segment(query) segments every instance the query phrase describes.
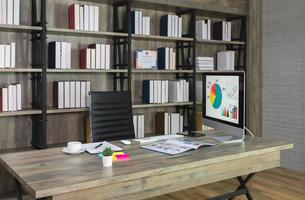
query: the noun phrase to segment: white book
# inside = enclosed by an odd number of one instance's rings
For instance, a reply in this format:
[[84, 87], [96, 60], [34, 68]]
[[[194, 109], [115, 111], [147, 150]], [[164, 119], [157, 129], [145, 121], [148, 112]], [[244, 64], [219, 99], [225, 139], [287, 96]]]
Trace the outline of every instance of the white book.
[[228, 22], [228, 41], [231, 41], [232, 39], [232, 23], [230, 22]]
[[165, 68], [166, 70], [170, 69], [170, 48], [166, 47], [165, 50]]
[[200, 40], [204, 39], [202, 37], [202, 25], [201, 21], [196, 21], [196, 39], [200, 41]]
[[172, 70], [173, 68], [173, 49], [171, 48], [169, 48], [169, 69]]
[[96, 69], [96, 50], [94, 49], [90, 49], [91, 53], [91, 59], [90, 57], [91, 65], [91, 69]]
[[76, 108], [80, 108], [81, 106], [81, 83], [80, 81], [76, 81], [75, 84], [75, 106]]
[[7, 112], [8, 110], [8, 88], [2, 88], [2, 110], [3, 112]]
[[94, 17], [95, 19], [94, 13], [94, 9], [95, 11], [94, 6], [90, 5], [89, 6], [89, 31], [94, 31]]
[[16, 90], [17, 100], [17, 109], [18, 111], [22, 110], [22, 97], [21, 84], [17, 84], [16, 86], [17, 92]]
[[90, 81], [86, 81], [86, 107], [89, 107], [91, 104], [90, 94], [91, 88], [91, 82]]
[[154, 82], [155, 81], [151, 80], [149, 82], [149, 96], [150, 100], [149, 98], [149, 103], [155, 103], [154, 100]]
[[5, 45], [1, 44], [0, 45], [0, 68], [4, 68], [5, 66]]
[[14, 0], [13, 7], [14, 7], [13, 11], [14, 9], [13, 14], [13, 24], [16, 25], [20, 25], [20, 0]]
[[96, 57], [95, 55], [96, 60], [95, 65], [96, 63], [96, 69], [101, 69], [102, 68], [101, 61], [101, 44], [96, 44]]
[[135, 15], [134, 24], [135, 28], [134, 26], [135, 30], [135, 34], [139, 34], [139, 11], [134, 11]]
[[138, 17], [139, 23], [139, 33], [137, 34], [143, 34], [143, 15], [142, 11], [138, 11], [139, 13]]
[[13, 0], [8, 0], [7, 3], [7, 24], [12, 25], [13, 25], [13, 9], [14, 11], [13, 4]]
[[11, 64], [10, 65], [11, 57], [10, 59], [11, 55], [10, 56], [11, 52], [11, 45], [5, 45], [5, 68], [10, 68]]
[[169, 36], [174, 37], [175, 37], [175, 31], [176, 27], [175, 22], [175, 16], [174, 15], [170, 15], [171, 17], [171, 35]]
[[64, 91], [64, 82], [62, 81], [58, 81], [58, 89], [57, 87], [58, 95], [58, 100], [57, 98], [58, 105], [58, 109], [63, 109], [64, 107], [64, 98], [65, 100]]
[[74, 81], [70, 81], [70, 106], [71, 108], [75, 108], [76, 106], [76, 82]]
[[101, 44], [101, 69], [106, 69], [106, 45], [105, 44]]
[[179, 133], [182, 133], [183, 131], [183, 115], [180, 115], [179, 129]]
[[80, 15], [80, 21], [79, 19], [80, 30], [84, 30], [84, 6], [80, 6], [80, 13], [79, 11]]
[[169, 101], [168, 95], [169, 93], [169, 86], [168, 85], [169, 81], [167, 80], [165, 81], [166, 85], [165, 83], [166, 92], [165, 93], [166, 95], [165, 100], [167, 104]]
[[55, 67], [56, 69], [60, 69], [62, 68], [61, 65], [61, 53], [62, 49], [61, 45], [62, 46], [61, 42], [55, 42]]
[[227, 40], [226, 33], [226, 28], [227, 30], [226, 26], [227, 28], [226, 23], [224, 20], [222, 23], [222, 40], [225, 41]]
[[8, 111], [13, 111], [13, 85], [9, 85], [8, 88]]
[[65, 81], [64, 84], [64, 108], [70, 108], [70, 83], [69, 81]]
[[76, 3], [74, 5], [74, 16], [75, 30], [80, 30], [80, 5]]
[[178, 89], [179, 91], [178, 85], [178, 81], [168, 81], [168, 98], [169, 102], [179, 102], [178, 95]]
[[157, 103], [162, 103], [162, 83], [160, 82], [163, 82], [159, 80], [155, 81], [157, 82]]
[[98, 6], [94, 6], [94, 31], [98, 32], [99, 30], [99, 7]]
[[168, 21], [167, 26], [168, 24], [167, 31], [167, 36], [171, 37], [172, 35], [172, 19], [171, 15], [167, 15], [167, 19]]
[[106, 55], [105, 53], [106, 61], [106, 69], [110, 69], [110, 50], [111, 46], [110, 45], [106, 45]]
[[190, 86], [189, 82], [186, 82], [185, 85], [186, 94], [185, 99], [186, 102], [189, 102], [189, 90]]
[[153, 80], [152, 83], [153, 81], [153, 103], [158, 103], [158, 87], [157, 80]]
[[144, 119], [144, 115], [140, 115], [140, 130], [141, 132], [140, 133], [142, 138], [146, 137], [145, 136], [144, 133], [145, 135], [145, 128], [144, 123], [145, 125]]
[[139, 139], [138, 134], [138, 129], [137, 124], [138, 126], [137, 122], [138, 120], [138, 116], [137, 115], [133, 115], [133, 120], [134, 132], [136, 140], [138, 137]]
[[207, 39], [210, 40], [211, 40], [211, 21], [209, 18], [207, 21]]
[[66, 54], [67, 56], [67, 60], [66, 65], [67, 69], [71, 69], [71, 51], [72, 51], [71, 47], [71, 43], [66, 43], [67, 47], [66, 45], [67, 50]]
[[169, 114], [165, 112], [164, 115], [164, 135], [168, 135], [169, 133]]
[[166, 103], [166, 81], [161, 81], [161, 91], [162, 89], [161, 98], [161, 103]]
[[60, 59], [61, 65], [60, 63], [61, 69], [67, 69], [67, 49], [68, 47], [66, 42], [61, 42], [61, 46], [60, 57], [61, 61]]
[[180, 129], [179, 131], [180, 114], [178, 113], [170, 113], [171, 123], [171, 131], [170, 129], [171, 134], [175, 134], [179, 133]]
[[80, 98], [81, 96], [80, 101], [80, 105], [82, 108], [86, 107], [86, 81], [81, 81], [81, 85], [80, 88], [81, 86], [80, 94]]
[[182, 26], [182, 17], [179, 17], [178, 20], [178, 37], [182, 37], [182, 29], [183, 31]]
[[17, 85], [15, 84], [13, 84], [12, 91], [12, 105], [13, 103], [12, 107], [12, 111], [17, 111]]
[[173, 62], [172, 60], [173, 66], [172, 67], [174, 71], [176, 68], [176, 52], [173, 52], [172, 54]]
[[90, 11], [89, 10], [89, 6], [88, 5], [84, 5], [84, 29], [85, 31], [89, 31], [90, 30], [89, 27], [89, 19], [90, 21], [89, 17], [89, 13]]
[[7, 24], [7, 16], [6, 18], [7, 12], [6, 13], [7, 8], [6, 10], [7, 4], [6, 6], [7, 0], [0, 0], [0, 10], [1, 8], [0, 12], [1, 16], [0, 14], [0, 24]]
[[12, 42], [14, 43], [9, 44], [11, 45], [10, 52], [10, 68], [15, 68], [16, 66], [16, 43]]
[[88, 48], [86, 48], [86, 69], [91, 69], [91, 50]]
[[151, 22], [150, 18], [151, 17], [146, 17], [146, 35], [150, 35], [150, 20]]
[[145, 35], [146, 35], [146, 25], [147, 21], [146, 23], [146, 18], [144, 15], [142, 18], [142, 34]]
[[179, 37], [179, 18], [176, 14], [174, 17], [175, 21], [175, 37]]

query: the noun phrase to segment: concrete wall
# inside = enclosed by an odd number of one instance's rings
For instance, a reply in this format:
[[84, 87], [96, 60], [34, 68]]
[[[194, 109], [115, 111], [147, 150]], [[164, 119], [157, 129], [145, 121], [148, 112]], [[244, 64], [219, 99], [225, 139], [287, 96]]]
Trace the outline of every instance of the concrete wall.
[[263, 136], [273, 138], [289, 141], [295, 144], [295, 149], [282, 153], [282, 165], [285, 167], [305, 172], [305, 10], [305, 0], [263, 0], [262, 3], [263, 14], [262, 19], [263, 27], [263, 89], [262, 122]]

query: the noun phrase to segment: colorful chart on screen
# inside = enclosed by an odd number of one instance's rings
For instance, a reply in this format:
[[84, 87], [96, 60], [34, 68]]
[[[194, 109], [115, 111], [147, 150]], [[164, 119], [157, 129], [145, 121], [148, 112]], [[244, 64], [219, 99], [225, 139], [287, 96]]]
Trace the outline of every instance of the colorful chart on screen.
[[221, 106], [222, 100], [222, 91], [220, 86], [218, 86], [220, 85], [216, 83], [212, 85], [210, 92], [210, 101], [213, 107], [213, 108], [217, 109]]

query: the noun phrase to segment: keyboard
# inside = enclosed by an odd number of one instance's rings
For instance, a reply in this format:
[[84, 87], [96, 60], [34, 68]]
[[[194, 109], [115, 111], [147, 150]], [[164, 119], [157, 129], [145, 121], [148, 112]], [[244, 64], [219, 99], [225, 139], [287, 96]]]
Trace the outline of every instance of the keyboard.
[[156, 142], [162, 140], [175, 139], [179, 138], [183, 138], [185, 136], [181, 135], [174, 134], [172, 135], [163, 135], [159, 136], [147, 137], [139, 139], [134, 139], [134, 141], [136, 141], [140, 143], [141, 144], [149, 143], [154, 142]]

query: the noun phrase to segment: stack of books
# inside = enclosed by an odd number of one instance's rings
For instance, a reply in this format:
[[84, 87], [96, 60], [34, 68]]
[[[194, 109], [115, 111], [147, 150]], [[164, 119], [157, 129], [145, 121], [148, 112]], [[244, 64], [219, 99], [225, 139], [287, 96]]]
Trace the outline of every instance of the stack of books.
[[161, 36], [176, 37], [182, 37], [182, 17], [180, 17], [176, 15], [162, 15], [160, 19], [160, 34]]
[[196, 38], [198, 41], [203, 40], [211, 40], [211, 20], [209, 19], [205, 20], [202, 20], [196, 21]]
[[157, 69], [157, 51], [151, 50], [145, 50], [137, 49], [135, 52], [135, 68], [138, 69]]
[[93, 31], [99, 31], [99, 8], [98, 6], [90, 5], [81, 5], [77, 3], [75, 3], [69, 7], [69, 28], [72, 29], [76, 30]]
[[54, 107], [59, 109], [68, 108], [80, 108], [89, 107], [90, 105], [90, 99], [89, 95], [91, 83], [90, 81], [57, 81], [53, 83], [53, 99]]
[[0, 24], [16, 25], [20, 25], [20, 0], [0, 0]]
[[16, 43], [11, 43], [9, 44], [0, 44], [0, 68], [15, 68], [16, 66], [16, 61], [15, 63], [16, 55]]
[[214, 57], [196, 57], [196, 66], [198, 70], [214, 70]]
[[50, 42], [48, 46], [48, 54], [49, 68], [56, 69], [71, 69], [71, 43], [65, 42]]
[[223, 21], [218, 22], [214, 23], [213, 28], [213, 39], [216, 40], [231, 41], [231, 38], [232, 26], [231, 22]]
[[143, 103], [147, 104], [158, 103], [168, 103], [169, 101], [169, 95], [168, 97], [169, 91], [169, 81], [167, 80], [143, 80], [142, 83], [142, 99]]
[[131, 22], [132, 32], [133, 34], [146, 35], [150, 35], [150, 17], [146, 16], [143, 16], [143, 12], [141, 11], [132, 11], [131, 14]]
[[80, 52], [80, 69], [110, 69], [111, 46], [106, 44], [92, 44], [87, 48], [81, 49]]
[[17, 83], [16, 84], [12, 84], [4, 86], [0, 88], [0, 111], [3, 112], [9, 112], [18, 111], [22, 110], [21, 99], [21, 84]]
[[222, 51], [217, 53], [217, 69], [220, 70], [234, 70], [235, 62], [235, 52], [233, 51]]
[[134, 114], [133, 117], [133, 121], [134, 129], [135, 137], [136, 139], [140, 138], [144, 138], [144, 114]]
[[169, 81], [168, 82], [168, 98], [169, 102], [188, 102], [189, 100], [189, 82], [188, 82], [185, 80], [171, 80]]
[[158, 69], [163, 70], [175, 70], [176, 68], [176, 53], [173, 48], [166, 47], [162, 47], [157, 49], [158, 53]]
[[181, 133], [183, 132], [183, 115], [176, 113], [158, 112], [156, 115], [156, 130], [157, 134], [162, 134], [167, 135]]

